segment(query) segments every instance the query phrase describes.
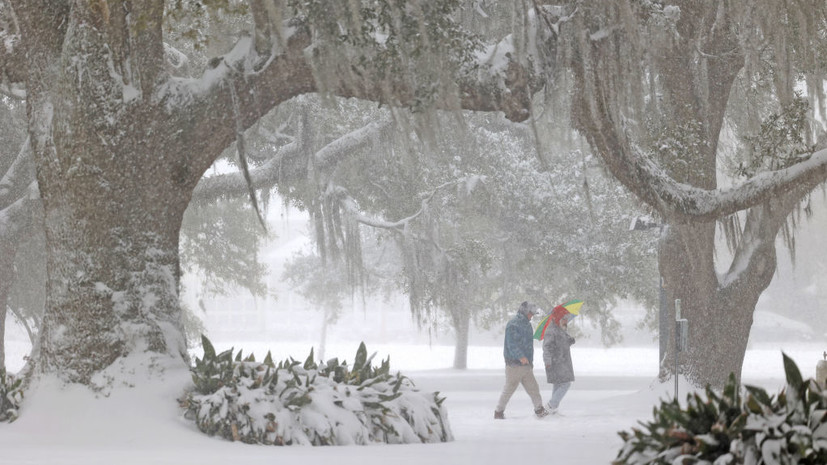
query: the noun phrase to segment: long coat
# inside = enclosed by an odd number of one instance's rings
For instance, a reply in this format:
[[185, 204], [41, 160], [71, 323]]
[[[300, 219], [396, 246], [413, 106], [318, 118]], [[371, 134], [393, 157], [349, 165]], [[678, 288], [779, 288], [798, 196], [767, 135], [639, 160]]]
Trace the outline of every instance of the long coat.
[[572, 362], [570, 347], [576, 340], [562, 328], [552, 323], [546, 329], [543, 338], [543, 358], [545, 366], [547, 381], [549, 383], [556, 384], [575, 381]]

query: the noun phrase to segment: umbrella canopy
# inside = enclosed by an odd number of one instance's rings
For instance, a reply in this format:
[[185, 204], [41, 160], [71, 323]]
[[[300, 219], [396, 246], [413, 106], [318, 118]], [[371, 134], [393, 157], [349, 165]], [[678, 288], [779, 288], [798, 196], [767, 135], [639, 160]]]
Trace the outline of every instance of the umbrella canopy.
[[568, 315], [567, 314], [568, 319], [578, 315], [583, 304], [583, 301], [574, 299], [576, 300], [571, 300], [563, 304], [557, 306], [542, 319], [540, 321], [533, 335], [534, 339], [542, 340], [546, 329], [552, 320], [552, 315], [557, 311], [566, 311]]

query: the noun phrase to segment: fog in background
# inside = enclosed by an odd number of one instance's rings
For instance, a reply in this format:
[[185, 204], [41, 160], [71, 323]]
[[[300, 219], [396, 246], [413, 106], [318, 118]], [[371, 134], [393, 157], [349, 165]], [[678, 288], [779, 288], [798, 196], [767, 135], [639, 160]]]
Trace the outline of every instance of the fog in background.
[[[323, 312], [312, 307], [281, 281], [283, 264], [301, 249], [312, 250], [312, 245], [307, 217], [298, 210], [283, 210], [271, 216], [271, 230], [277, 237], [261, 255], [270, 269], [268, 284], [270, 296], [263, 299], [254, 297], [242, 289], [234, 295], [197, 299], [198, 285], [194, 276], [186, 276], [183, 299], [203, 319], [208, 337], [218, 342], [239, 343], [244, 341], [269, 342], [302, 342], [319, 349]], [[796, 234], [795, 267], [788, 251], [779, 240], [778, 269], [772, 283], [758, 302], [750, 343], [771, 345], [783, 342], [810, 342], [827, 341], [827, 250], [822, 243], [827, 227], [827, 204], [823, 190], [817, 190], [813, 195], [811, 219], [802, 218]], [[345, 302], [339, 320], [328, 328], [327, 344], [333, 347], [341, 345], [354, 347], [345, 354], [327, 354], [331, 356], [350, 357], [361, 340], [368, 345], [385, 344], [453, 346], [455, 337], [446, 321], [434, 327], [420, 327], [412, 317], [406, 297], [400, 294], [387, 301], [378, 296], [369, 296], [364, 302], [357, 291], [352, 301]], [[657, 335], [640, 327], [646, 312], [634, 302], [622, 302], [615, 311], [623, 326], [624, 346], [657, 346]], [[501, 345], [505, 322], [501, 326], [486, 330], [472, 325], [470, 345]], [[580, 333], [578, 345], [601, 346], [599, 331], [584, 318], [578, 318], [573, 324]], [[581, 311], [588, 313], [588, 301]], [[444, 366], [450, 366], [452, 360], [448, 357]], [[292, 354], [297, 357], [307, 354]]]
[[[197, 275], [184, 275], [182, 300], [203, 322], [206, 335], [219, 347], [234, 347], [263, 356], [262, 350], [273, 349], [276, 358], [305, 358], [312, 347], [319, 357], [323, 312], [314, 308], [282, 281], [283, 266], [297, 251], [313, 249], [307, 216], [303, 212], [283, 207], [273, 201], [269, 224], [273, 240], [262, 252], [262, 260], [269, 268], [267, 298], [253, 297], [248, 290], [240, 289], [228, 295], [210, 296], [202, 294]], [[827, 351], [827, 252], [823, 240], [827, 225], [827, 203], [821, 190], [814, 192], [811, 219], [802, 219], [796, 234], [796, 250], [795, 267], [787, 250], [779, 240], [778, 269], [771, 285], [759, 300], [750, 338], [750, 348], [781, 349], [793, 343], [822, 344]], [[436, 368], [451, 368], [455, 335], [446, 320], [434, 326], [420, 326], [412, 317], [406, 296], [398, 294], [387, 300], [377, 296], [362, 297], [357, 290], [352, 300], [345, 302], [339, 320], [328, 327], [325, 357], [351, 360], [360, 342], [365, 342], [369, 350], [380, 348], [380, 358], [393, 351], [392, 346], [420, 346], [429, 351], [417, 367], [425, 360], [435, 360]], [[657, 334], [642, 328], [645, 311], [636, 302], [621, 302], [614, 311], [622, 325], [623, 339], [621, 347], [657, 347]], [[25, 330], [10, 315], [7, 320], [7, 366], [12, 373], [21, 368], [30, 346]], [[469, 346], [501, 346], [505, 322], [488, 330], [472, 325]], [[585, 318], [577, 318], [572, 325], [578, 336], [577, 347], [602, 347], [598, 329]], [[199, 341], [194, 341], [192, 352], [200, 356]], [[480, 353], [496, 357], [499, 352], [488, 350]], [[474, 353], [469, 353], [469, 368], [474, 366]], [[589, 310], [587, 301], [582, 310], [584, 316]]]

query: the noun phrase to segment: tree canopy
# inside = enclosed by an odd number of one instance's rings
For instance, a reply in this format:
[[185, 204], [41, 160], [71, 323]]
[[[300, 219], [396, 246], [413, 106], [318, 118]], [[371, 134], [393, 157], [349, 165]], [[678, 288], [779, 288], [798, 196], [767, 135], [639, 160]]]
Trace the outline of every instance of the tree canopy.
[[[684, 371], [694, 383], [722, 385], [731, 371], [739, 376], [756, 302], [773, 277], [776, 265], [775, 239], [790, 214], [811, 191], [827, 179], [827, 150], [823, 145], [824, 117], [825, 37], [827, 30], [827, 5], [817, 1], [782, 3], [769, 1], [743, 2], [572, 1], [552, 7], [537, 4], [536, 13], [560, 40], [559, 59], [571, 75], [573, 92], [571, 112], [574, 127], [584, 135], [612, 175], [655, 211], [665, 226], [660, 242], [659, 261], [670, 301], [680, 299], [690, 324], [690, 350], [683, 355]], [[715, 251], [715, 222], [725, 223], [734, 251], [732, 262], [717, 267]], [[719, 168], [734, 162], [740, 169], [730, 174], [734, 184], [720, 188]], [[806, 93], [807, 112], [796, 95]], [[734, 132], [734, 139], [721, 132], [725, 125]]]

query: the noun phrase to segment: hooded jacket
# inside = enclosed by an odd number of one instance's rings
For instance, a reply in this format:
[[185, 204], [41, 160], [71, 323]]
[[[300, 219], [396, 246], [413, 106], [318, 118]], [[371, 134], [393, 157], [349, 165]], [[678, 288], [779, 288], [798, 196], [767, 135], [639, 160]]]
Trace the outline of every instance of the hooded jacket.
[[543, 338], [543, 358], [545, 366], [547, 381], [548, 383], [557, 384], [575, 381], [570, 349], [571, 346], [576, 340], [561, 327], [553, 323], [546, 328]]
[[534, 348], [533, 345], [533, 329], [528, 317], [521, 309], [507, 324], [505, 333], [504, 344], [504, 357], [506, 365], [521, 365], [520, 358], [524, 357], [529, 361], [529, 365], [533, 365]]

